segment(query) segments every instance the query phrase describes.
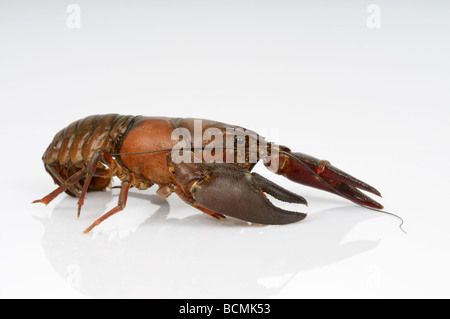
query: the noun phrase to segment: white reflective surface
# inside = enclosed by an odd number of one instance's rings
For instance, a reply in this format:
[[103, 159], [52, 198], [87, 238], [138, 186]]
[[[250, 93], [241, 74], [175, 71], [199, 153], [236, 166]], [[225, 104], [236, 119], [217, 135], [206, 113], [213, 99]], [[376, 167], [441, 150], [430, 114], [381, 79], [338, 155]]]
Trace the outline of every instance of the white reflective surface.
[[108, 230], [96, 231], [89, 235], [80, 235], [80, 224], [63, 207], [69, 202], [73, 205], [74, 199], [66, 198], [55, 209], [51, 217], [41, 220], [44, 226], [42, 245], [44, 252], [57, 273], [79, 289], [84, 295], [98, 297], [220, 297], [271, 297], [278, 294], [298, 273], [328, 266], [373, 250], [379, 245], [379, 240], [357, 240], [343, 241], [352, 228], [374, 215], [356, 213], [360, 209], [344, 207], [319, 211], [308, 221], [300, 224], [285, 226], [251, 226], [239, 221], [219, 222], [203, 214], [194, 214], [185, 218], [171, 217], [171, 208], [169, 203], [152, 195], [146, 197], [134, 194], [129, 200], [136, 205], [144, 206], [151, 202], [148, 215], [134, 230], [124, 231], [122, 224]]
[[[88, 298], [97, 297], [257, 297], [282, 298], [339, 297], [449, 297], [450, 274], [448, 184], [449, 177], [450, 62], [448, 2], [377, 1], [381, 20], [371, 15], [379, 11], [350, 1], [330, 2], [279, 1], [259, 3], [237, 1], [179, 2], [138, 1], [134, 2], [79, 1], [80, 21], [68, 15], [77, 12], [56, 1], [32, 2], [16, 1], [0, 3], [0, 103], [2, 107], [1, 150], [0, 297]], [[200, 117], [274, 133], [272, 139], [294, 150], [332, 161], [333, 165], [378, 188], [387, 211], [402, 215], [407, 236], [398, 229], [398, 219], [361, 208], [336, 196], [293, 183], [258, 166], [257, 172], [306, 198], [310, 206], [275, 204], [309, 213], [303, 222], [285, 226], [251, 226], [236, 220], [220, 222], [182, 203], [174, 194], [165, 201], [156, 197], [154, 188], [144, 191], [131, 190], [126, 210], [112, 217], [86, 236], [82, 231], [117, 202], [118, 190], [88, 194], [79, 221], [76, 217], [76, 201], [64, 194], [47, 206], [29, 204], [55, 188], [40, 159], [55, 133], [73, 121], [91, 114], [112, 112], [153, 116]]]

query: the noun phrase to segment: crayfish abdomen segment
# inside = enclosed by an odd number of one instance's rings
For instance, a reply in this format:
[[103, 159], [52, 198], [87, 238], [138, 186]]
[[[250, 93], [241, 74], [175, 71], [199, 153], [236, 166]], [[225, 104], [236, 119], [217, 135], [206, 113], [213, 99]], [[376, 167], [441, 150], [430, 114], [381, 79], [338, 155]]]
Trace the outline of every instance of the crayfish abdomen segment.
[[[60, 185], [75, 173], [85, 168], [89, 159], [97, 149], [102, 149], [108, 152], [113, 152], [117, 145], [120, 144], [122, 137], [135, 120], [137, 116], [132, 116], [113, 114], [108, 114], [104, 115], [93, 115], [74, 122], [57, 133], [45, 152], [42, 158], [47, 171], [52, 177], [56, 184]], [[92, 179], [89, 190], [102, 190], [110, 184], [112, 173], [109, 168], [105, 167], [99, 163], [97, 169], [97, 175]], [[84, 181], [82, 179], [65, 192], [72, 196], [77, 196], [76, 190], [81, 190]]]

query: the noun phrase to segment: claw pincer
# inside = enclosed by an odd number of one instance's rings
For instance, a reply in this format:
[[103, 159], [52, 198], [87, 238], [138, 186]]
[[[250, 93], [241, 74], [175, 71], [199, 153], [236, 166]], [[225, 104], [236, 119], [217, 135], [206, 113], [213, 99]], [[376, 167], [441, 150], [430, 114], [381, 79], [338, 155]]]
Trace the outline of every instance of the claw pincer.
[[292, 181], [333, 193], [359, 204], [365, 206], [377, 209], [383, 209], [383, 206], [360, 191], [357, 188], [367, 191], [381, 197], [381, 194], [373, 187], [334, 167], [327, 161], [318, 159], [306, 154], [298, 153], [291, 153], [286, 147], [280, 154], [280, 164], [279, 169], [276, 173], [284, 176]]
[[306, 204], [306, 200], [302, 197], [290, 192], [255, 173], [251, 173], [245, 168], [232, 164], [224, 163], [211, 165], [206, 163], [190, 164], [181, 163], [174, 165], [174, 173], [178, 183], [185, 194], [193, 199], [198, 206], [214, 212], [254, 223], [265, 224], [287, 224], [304, 219], [306, 214], [284, 210], [273, 205], [262, 192], [268, 193], [288, 202]]

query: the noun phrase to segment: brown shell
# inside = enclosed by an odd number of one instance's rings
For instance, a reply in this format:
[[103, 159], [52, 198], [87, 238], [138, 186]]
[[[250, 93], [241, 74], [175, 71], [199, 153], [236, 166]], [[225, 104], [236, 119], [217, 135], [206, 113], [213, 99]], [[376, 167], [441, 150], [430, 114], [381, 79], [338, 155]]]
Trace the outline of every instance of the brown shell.
[[[155, 184], [166, 186], [174, 183], [174, 179], [167, 166], [167, 156], [178, 141], [171, 139], [174, 128], [183, 128], [187, 130], [192, 138], [196, 132], [196, 119], [190, 118], [184, 119], [180, 118], [128, 116], [113, 114], [93, 115], [77, 121], [58, 132], [44, 154], [43, 159], [45, 168], [59, 186], [76, 172], [87, 167], [88, 161], [95, 151], [100, 148], [111, 154], [116, 154], [112, 167], [106, 167], [100, 162], [97, 166], [94, 177], [89, 185], [89, 190], [103, 190], [110, 184], [112, 176], [118, 176], [120, 180], [128, 173], [134, 173], [133, 186], [139, 189], [145, 189]], [[218, 129], [223, 133], [234, 126], [210, 120], [201, 120], [200, 131], [201, 137], [209, 127]], [[84, 182], [82, 178], [76, 185], [66, 192], [76, 197]], [[235, 149], [224, 150], [221, 160], [228, 158], [227, 152], [235, 157]], [[250, 170], [254, 164], [246, 162], [240, 165]], [[205, 145], [210, 142], [201, 140]], [[208, 162], [209, 158], [202, 158]], [[203, 151], [199, 156], [204, 156]]]

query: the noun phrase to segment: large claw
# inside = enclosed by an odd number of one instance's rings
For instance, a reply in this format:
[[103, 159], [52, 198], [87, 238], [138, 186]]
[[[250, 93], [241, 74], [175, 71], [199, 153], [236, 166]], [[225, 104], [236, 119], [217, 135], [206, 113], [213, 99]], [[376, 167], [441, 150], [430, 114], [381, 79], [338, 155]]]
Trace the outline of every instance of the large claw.
[[173, 170], [178, 184], [186, 195], [194, 200], [193, 206], [205, 211], [205, 209], [220, 215], [226, 215], [254, 223], [265, 224], [288, 224], [304, 219], [306, 214], [284, 210], [273, 205], [262, 192], [266, 192], [283, 201], [306, 204], [306, 199], [286, 190], [255, 173], [251, 174], [246, 169], [236, 165], [223, 163], [217, 164], [195, 163], [181, 163], [173, 165]]
[[381, 197], [381, 194], [373, 187], [332, 166], [328, 161], [318, 159], [308, 155], [300, 153], [292, 153], [287, 150], [280, 150], [279, 161], [280, 165], [277, 173], [282, 175], [295, 182], [310, 186], [331, 192], [348, 199], [360, 205], [377, 209], [383, 209], [383, 206], [360, 191], [357, 188], [367, 191]]

